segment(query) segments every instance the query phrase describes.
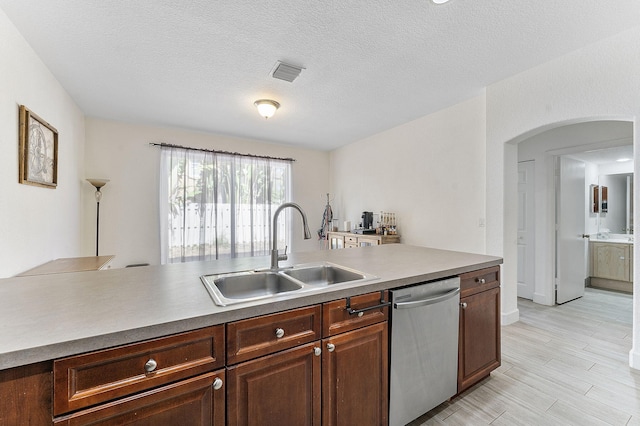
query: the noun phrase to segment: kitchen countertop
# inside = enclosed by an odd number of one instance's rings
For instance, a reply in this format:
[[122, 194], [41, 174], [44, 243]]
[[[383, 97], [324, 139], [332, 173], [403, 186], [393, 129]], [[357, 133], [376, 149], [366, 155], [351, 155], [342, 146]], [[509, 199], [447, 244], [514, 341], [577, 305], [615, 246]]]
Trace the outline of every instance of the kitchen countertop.
[[0, 369], [4, 369], [158, 337], [246, 318], [324, 302], [374, 291], [384, 290], [455, 275], [500, 264], [503, 260], [499, 257], [396, 244], [351, 249], [319, 251], [289, 254], [289, 261], [280, 262], [281, 266], [326, 261], [376, 275], [380, 279], [359, 283], [337, 284], [302, 293], [287, 293], [267, 299], [222, 307], [215, 305], [199, 277], [204, 275], [245, 270], [269, 268], [270, 257], [257, 257], [72, 273], [0, 279]]

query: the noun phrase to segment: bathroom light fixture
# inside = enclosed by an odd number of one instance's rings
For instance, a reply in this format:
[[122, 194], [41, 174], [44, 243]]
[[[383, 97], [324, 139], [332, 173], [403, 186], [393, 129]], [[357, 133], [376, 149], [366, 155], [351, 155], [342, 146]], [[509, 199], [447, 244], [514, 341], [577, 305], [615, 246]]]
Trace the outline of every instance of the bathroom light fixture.
[[96, 256], [100, 255], [99, 254], [99, 211], [100, 203], [102, 196], [101, 188], [106, 185], [109, 180], [107, 179], [99, 179], [89, 178], [85, 180], [87, 180], [90, 184], [96, 188], [95, 196], [96, 204], [97, 208], [96, 209], [97, 214], [96, 225]]
[[267, 119], [272, 117], [276, 111], [280, 106], [280, 104], [273, 100], [265, 99], [261, 99], [254, 102], [254, 104], [257, 108], [260, 115]]
[[448, 2], [450, 0], [431, 0], [434, 2], [432, 3], [439, 4], [443, 4]]

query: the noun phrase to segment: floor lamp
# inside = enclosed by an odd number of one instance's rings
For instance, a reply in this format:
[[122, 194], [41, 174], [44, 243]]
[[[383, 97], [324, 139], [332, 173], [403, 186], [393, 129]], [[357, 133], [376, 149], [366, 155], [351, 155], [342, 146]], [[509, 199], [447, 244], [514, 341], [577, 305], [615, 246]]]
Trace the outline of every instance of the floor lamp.
[[99, 254], [99, 211], [100, 201], [102, 197], [101, 188], [109, 182], [109, 179], [94, 179], [90, 178], [86, 180], [96, 188], [95, 196], [97, 208], [96, 211], [96, 218], [97, 216], [96, 223], [96, 258]]

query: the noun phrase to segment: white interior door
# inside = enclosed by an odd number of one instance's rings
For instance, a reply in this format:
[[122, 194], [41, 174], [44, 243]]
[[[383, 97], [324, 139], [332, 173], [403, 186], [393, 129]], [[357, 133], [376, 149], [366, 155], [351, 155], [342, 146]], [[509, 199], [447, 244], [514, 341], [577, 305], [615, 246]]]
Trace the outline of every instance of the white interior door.
[[535, 214], [534, 193], [535, 161], [518, 162], [518, 234], [517, 249], [518, 259], [517, 282], [517, 293], [518, 297], [524, 298], [532, 300], [535, 287], [535, 234], [534, 230]]
[[556, 198], [556, 303], [561, 304], [580, 297], [584, 294], [586, 264], [585, 253], [585, 240], [582, 236], [585, 232], [585, 164], [581, 161], [565, 157], [559, 157], [557, 173]]

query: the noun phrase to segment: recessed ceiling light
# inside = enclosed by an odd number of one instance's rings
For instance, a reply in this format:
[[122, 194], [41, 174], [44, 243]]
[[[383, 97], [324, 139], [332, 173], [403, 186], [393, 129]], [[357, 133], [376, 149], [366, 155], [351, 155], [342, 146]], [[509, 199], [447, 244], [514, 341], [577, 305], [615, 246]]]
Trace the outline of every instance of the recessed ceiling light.
[[432, 3], [439, 4], [443, 4], [448, 2], [450, 0], [431, 0], [434, 2]]
[[624, 162], [631, 161], [631, 159], [629, 158], [622, 158], [615, 160], [618, 162]]

